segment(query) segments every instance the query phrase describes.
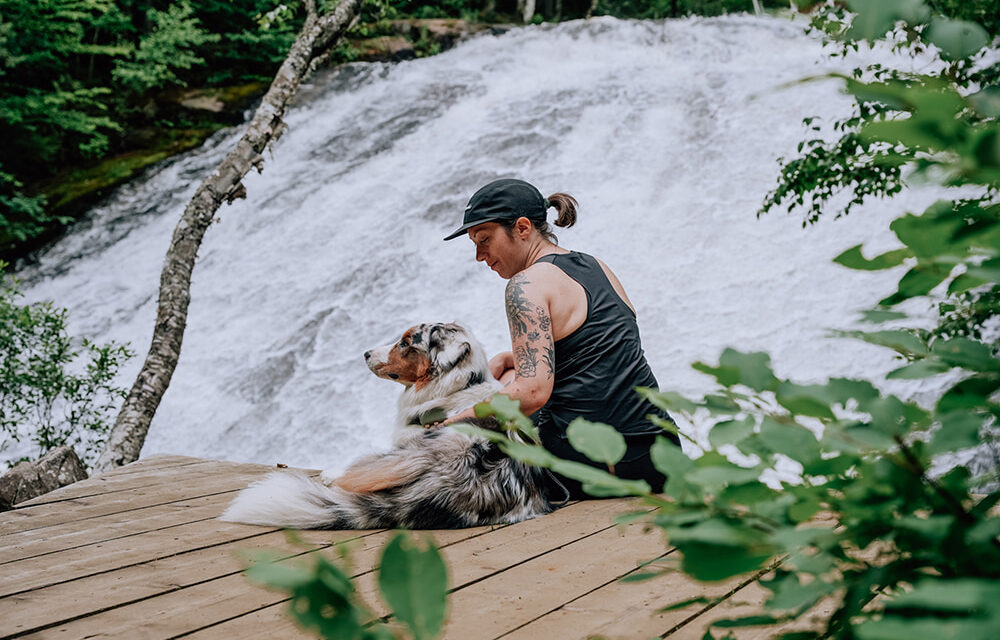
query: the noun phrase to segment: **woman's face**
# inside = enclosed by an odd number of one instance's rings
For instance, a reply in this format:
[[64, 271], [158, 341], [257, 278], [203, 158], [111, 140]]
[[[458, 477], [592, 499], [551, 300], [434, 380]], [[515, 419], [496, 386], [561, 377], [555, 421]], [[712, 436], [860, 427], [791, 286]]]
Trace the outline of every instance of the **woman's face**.
[[471, 228], [468, 232], [469, 236], [476, 245], [476, 260], [484, 262], [502, 278], [508, 279], [523, 269], [523, 249], [516, 236], [498, 223], [494, 222], [487, 222]]

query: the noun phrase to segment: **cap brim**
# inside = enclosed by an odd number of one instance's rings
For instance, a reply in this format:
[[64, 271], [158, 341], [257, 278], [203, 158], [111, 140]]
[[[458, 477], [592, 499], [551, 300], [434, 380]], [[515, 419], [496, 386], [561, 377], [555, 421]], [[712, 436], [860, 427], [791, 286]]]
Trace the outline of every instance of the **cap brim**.
[[465, 234], [469, 229], [482, 224], [495, 221], [500, 218], [496, 218], [494, 219], [480, 220], [464, 224], [442, 240], [447, 241], [453, 239]]

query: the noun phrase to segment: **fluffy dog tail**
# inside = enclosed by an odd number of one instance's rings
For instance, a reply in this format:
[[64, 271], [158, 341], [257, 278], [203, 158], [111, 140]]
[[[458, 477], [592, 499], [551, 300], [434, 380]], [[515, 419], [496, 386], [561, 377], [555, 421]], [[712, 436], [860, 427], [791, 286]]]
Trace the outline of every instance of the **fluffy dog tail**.
[[275, 472], [243, 489], [220, 517], [222, 521], [302, 529], [336, 529], [355, 528], [357, 524], [346, 504], [349, 500], [342, 490], [325, 486], [301, 474], [292, 472]]

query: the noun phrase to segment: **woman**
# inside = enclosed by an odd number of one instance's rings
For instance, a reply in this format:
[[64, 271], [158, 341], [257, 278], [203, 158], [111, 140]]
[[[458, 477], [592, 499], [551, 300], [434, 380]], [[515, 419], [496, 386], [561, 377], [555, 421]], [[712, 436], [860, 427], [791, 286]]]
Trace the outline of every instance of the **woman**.
[[[635, 386], [658, 387], [642, 351], [634, 309], [617, 277], [606, 265], [591, 256], [561, 248], [545, 219], [548, 207], [557, 209], [556, 226], [567, 227], [575, 224], [577, 201], [563, 192], [544, 198], [535, 187], [521, 180], [503, 179], [489, 183], [474, 194], [466, 207], [462, 226], [444, 239], [450, 240], [466, 233], [476, 246], [476, 258], [507, 280], [506, 307], [513, 349], [490, 359], [491, 373], [504, 384], [503, 393], [521, 402], [521, 410], [533, 419], [545, 448], [559, 457], [598, 466], [569, 445], [565, 429], [576, 416], [612, 425], [625, 436], [628, 450], [614, 472], [623, 478], [648, 480], [654, 491], [661, 491], [666, 478], [653, 466], [648, 453], [656, 435], [665, 435], [677, 444], [677, 438], [649, 422], [649, 413], [667, 417], [635, 392]], [[579, 482], [559, 477], [572, 498], [586, 497]], [[454, 422], [475, 416], [471, 408], [447, 420]]]

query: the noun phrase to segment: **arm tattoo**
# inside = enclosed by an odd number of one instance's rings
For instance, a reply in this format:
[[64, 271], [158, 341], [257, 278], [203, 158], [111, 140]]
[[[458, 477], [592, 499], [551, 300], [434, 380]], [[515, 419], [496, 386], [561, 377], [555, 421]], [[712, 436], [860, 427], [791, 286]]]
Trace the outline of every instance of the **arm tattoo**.
[[537, 372], [537, 355], [538, 349], [534, 348], [527, 344], [522, 344], [517, 347], [515, 353], [515, 359], [517, 366], [517, 375], [523, 377], [534, 377]]
[[[513, 348], [516, 376], [523, 378], [533, 378], [539, 376], [546, 378], [553, 378], [555, 370], [555, 359], [549, 312], [544, 306], [535, 303], [527, 296], [526, 287], [531, 284], [524, 274], [516, 274], [507, 284], [505, 301]], [[539, 369], [539, 359], [544, 366]]]
[[512, 337], [517, 338], [526, 334], [528, 330], [528, 323], [531, 319], [529, 314], [534, 305], [525, 297], [524, 285], [531, 284], [523, 274], [518, 274], [510, 279], [506, 288], [505, 304]]
[[548, 369], [549, 376], [554, 376], [555, 368], [555, 361], [554, 348], [550, 346], [545, 347], [543, 355], [542, 354], [543, 361]]

